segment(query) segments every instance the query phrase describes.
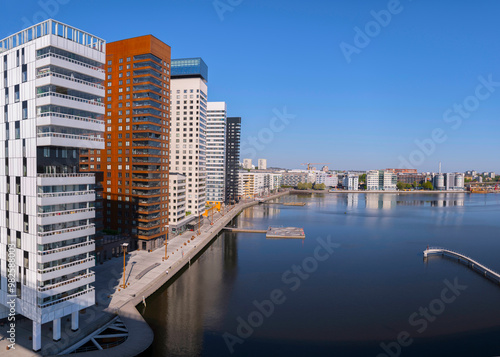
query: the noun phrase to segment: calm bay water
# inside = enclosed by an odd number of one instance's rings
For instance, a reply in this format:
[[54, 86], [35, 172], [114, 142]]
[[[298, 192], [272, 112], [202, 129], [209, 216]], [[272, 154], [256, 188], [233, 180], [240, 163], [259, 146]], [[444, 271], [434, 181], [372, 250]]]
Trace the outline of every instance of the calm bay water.
[[[264, 229], [271, 225], [304, 227], [306, 240], [269, 240], [262, 234], [240, 233], [222, 233], [196, 262], [173, 282], [148, 299], [146, 308], [140, 307], [146, 320], [154, 330], [155, 340], [147, 355], [156, 356], [475, 356], [500, 356], [500, 287], [454, 261], [440, 257], [431, 257], [425, 262], [421, 253], [428, 245], [445, 247], [468, 255], [494, 270], [500, 271], [500, 195], [441, 194], [437, 195], [353, 194], [335, 194], [288, 196], [280, 200], [306, 202], [308, 206], [298, 207], [268, 204], [256, 206], [246, 210], [233, 221], [234, 226]], [[271, 298], [276, 289], [282, 292], [272, 309], [266, 304], [269, 317], [264, 317], [255, 306]], [[336, 243], [332, 254], [327, 254], [319, 240]], [[460, 285], [455, 295], [449, 287], [443, 298], [442, 291], [451, 284]], [[247, 326], [238, 330], [242, 320]], [[405, 338], [397, 344], [398, 335]]]

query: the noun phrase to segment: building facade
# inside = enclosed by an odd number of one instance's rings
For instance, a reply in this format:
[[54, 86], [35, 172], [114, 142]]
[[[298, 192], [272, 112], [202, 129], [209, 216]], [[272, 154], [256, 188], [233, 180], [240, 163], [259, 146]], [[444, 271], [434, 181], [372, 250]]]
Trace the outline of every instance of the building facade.
[[265, 159], [258, 159], [258, 169], [261, 170], [266, 170], [267, 168], [267, 160]]
[[252, 164], [252, 159], [250, 159], [246, 158], [248, 159], [243, 159], [243, 168], [246, 169], [252, 169], [253, 165]]
[[289, 172], [283, 172], [282, 175], [282, 183], [280, 183], [284, 186], [296, 187], [299, 183], [306, 183], [308, 178], [308, 173], [306, 172], [295, 172], [291, 171]]
[[53, 20], [47, 20], [0, 41], [0, 73], [2, 77], [0, 85], [0, 133], [3, 142], [0, 146], [0, 157], [4, 165], [0, 165], [0, 247], [1, 274], [0, 287], [0, 317], [6, 317], [10, 311], [6, 303], [15, 295], [15, 311], [33, 321], [33, 351], [41, 350], [41, 325], [53, 321], [53, 340], [61, 340], [61, 318], [71, 314], [71, 326], [74, 331], [79, 328], [79, 311], [95, 303], [94, 281], [95, 219], [95, 178], [93, 174], [79, 172], [79, 149], [104, 150], [103, 129], [104, 64], [106, 46], [105, 41], [82, 31]]
[[182, 233], [191, 227], [188, 225], [197, 217], [186, 210], [186, 176], [178, 173], [171, 173], [169, 175], [169, 239]]
[[397, 175], [391, 171], [377, 170], [372, 170], [367, 173], [366, 179], [367, 189], [368, 190], [393, 191], [397, 190]]
[[359, 176], [356, 174], [354, 174], [349, 173], [344, 175], [342, 184], [343, 188], [350, 191], [354, 191], [359, 189]]
[[323, 172], [321, 173], [317, 173], [316, 176], [316, 183], [319, 184], [325, 184], [326, 187], [337, 187], [339, 182], [337, 174], [331, 174]]
[[172, 82], [171, 131], [170, 164], [171, 169], [186, 176], [186, 210], [197, 217], [204, 213], [206, 202], [206, 157], [207, 113], [207, 94], [208, 68], [202, 58], [172, 59]]
[[226, 140], [227, 115], [225, 102], [208, 102], [207, 107], [207, 129], [206, 164], [207, 177], [206, 190], [206, 200], [208, 204], [221, 203], [225, 202], [225, 196]]
[[98, 166], [103, 172], [104, 224], [105, 228], [134, 238], [130, 249], [152, 250], [162, 246], [168, 231], [168, 181], [169, 163], [168, 159], [170, 118], [170, 47], [151, 35], [108, 43], [106, 57], [106, 116], [106, 148], [98, 152], [91, 150], [82, 151], [80, 168], [84, 171], [94, 171]]
[[277, 192], [281, 186], [282, 175], [280, 174], [260, 172], [254, 172], [240, 171], [239, 175], [238, 196], [245, 198], [249, 198], [257, 196], [262, 196]]
[[241, 117], [227, 117], [226, 135], [225, 166], [225, 203], [227, 204], [234, 203], [238, 195], [238, 177], [239, 165], [240, 147], [241, 125]]

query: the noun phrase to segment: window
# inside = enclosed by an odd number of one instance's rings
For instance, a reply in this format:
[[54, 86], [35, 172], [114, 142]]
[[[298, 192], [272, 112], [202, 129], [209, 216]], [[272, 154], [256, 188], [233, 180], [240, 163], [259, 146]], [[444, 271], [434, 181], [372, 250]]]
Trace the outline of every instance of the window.
[[15, 85], [14, 92], [14, 100], [15, 102], [19, 102], [20, 98], [20, 90], [19, 85]]
[[22, 119], [27, 119], [28, 117], [28, 103], [27, 101], [23, 101], [22, 104]]

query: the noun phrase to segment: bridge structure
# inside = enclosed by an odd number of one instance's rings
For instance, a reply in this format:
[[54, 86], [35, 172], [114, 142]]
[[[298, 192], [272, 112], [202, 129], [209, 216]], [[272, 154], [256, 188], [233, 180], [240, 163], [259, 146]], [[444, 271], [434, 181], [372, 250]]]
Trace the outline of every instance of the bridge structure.
[[438, 255], [445, 256], [452, 259], [457, 259], [459, 263], [464, 264], [472, 270], [480, 274], [486, 278], [500, 285], [500, 274], [487, 267], [475, 260], [467, 256], [452, 250], [440, 247], [428, 247], [423, 253], [424, 255], [424, 259], [427, 259], [429, 255]]

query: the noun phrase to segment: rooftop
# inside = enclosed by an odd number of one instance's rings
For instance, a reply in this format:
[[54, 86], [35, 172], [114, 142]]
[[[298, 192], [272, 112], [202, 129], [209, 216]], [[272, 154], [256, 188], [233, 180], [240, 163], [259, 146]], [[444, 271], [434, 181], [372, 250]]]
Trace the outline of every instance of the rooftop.
[[171, 62], [171, 77], [175, 79], [176, 78], [193, 78], [200, 77], [206, 81], [208, 81], [208, 67], [201, 57], [196, 58], [172, 59]]
[[30, 27], [1, 40], [0, 41], [0, 53], [22, 45], [36, 39], [50, 34], [62, 37], [101, 52], [105, 52], [105, 41], [95, 36], [55, 20], [50, 19]]

